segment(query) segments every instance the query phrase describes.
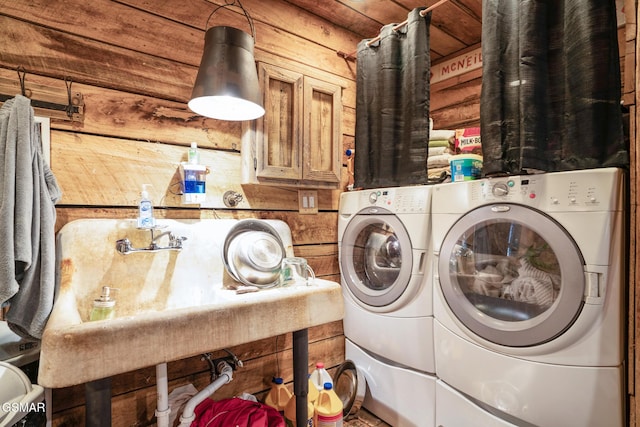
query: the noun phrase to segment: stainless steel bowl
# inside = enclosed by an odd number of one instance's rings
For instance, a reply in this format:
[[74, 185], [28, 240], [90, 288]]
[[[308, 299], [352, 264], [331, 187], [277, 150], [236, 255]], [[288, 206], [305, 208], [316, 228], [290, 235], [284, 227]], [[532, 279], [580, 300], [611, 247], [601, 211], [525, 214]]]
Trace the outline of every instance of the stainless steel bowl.
[[279, 277], [281, 262], [285, 255], [285, 250], [279, 234], [269, 225], [259, 220], [241, 220], [228, 233], [223, 246], [223, 258], [226, 269], [234, 279], [246, 285], [261, 287], [269, 287], [276, 286], [279, 282]]

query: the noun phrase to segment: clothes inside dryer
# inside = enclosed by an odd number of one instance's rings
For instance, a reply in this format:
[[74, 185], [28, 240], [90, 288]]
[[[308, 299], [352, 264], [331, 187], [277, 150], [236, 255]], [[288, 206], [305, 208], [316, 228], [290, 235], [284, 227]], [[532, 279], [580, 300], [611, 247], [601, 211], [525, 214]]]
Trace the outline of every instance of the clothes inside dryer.
[[439, 269], [442, 293], [453, 313], [474, 333], [492, 342], [515, 347], [536, 345], [554, 339], [571, 325], [583, 306], [586, 275], [575, 273], [584, 271], [584, 262], [574, 241], [558, 223], [541, 211], [528, 207], [512, 204], [485, 205], [468, 212], [447, 232], [440, 254]]
[[499, 220], [487, 220], [468, 229], [459, 237], [454, 250], [450, 255], [450, 274], [455, 275], [462, 291], [476, 308], [490, 316], [509, 321], [522, 321], [539, 315], [549, 309], [558, 296], [561, 284], [561, 274], [558, 261], [551, 246], [545, 239], [533, 230], [521, 224]]

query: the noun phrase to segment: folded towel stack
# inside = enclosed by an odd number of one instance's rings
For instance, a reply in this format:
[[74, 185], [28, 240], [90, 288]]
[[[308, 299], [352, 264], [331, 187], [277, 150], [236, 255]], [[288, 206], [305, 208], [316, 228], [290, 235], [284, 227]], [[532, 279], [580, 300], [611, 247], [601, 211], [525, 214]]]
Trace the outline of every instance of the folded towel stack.
[[451, 148], [455, 132], [454, 130], [431, 130], [428, 145], [429, 149], [427, 161], [427, 167], [429, 180], [441, 182], [451, 175], [449, 163], [450, 157], [453, 153]]

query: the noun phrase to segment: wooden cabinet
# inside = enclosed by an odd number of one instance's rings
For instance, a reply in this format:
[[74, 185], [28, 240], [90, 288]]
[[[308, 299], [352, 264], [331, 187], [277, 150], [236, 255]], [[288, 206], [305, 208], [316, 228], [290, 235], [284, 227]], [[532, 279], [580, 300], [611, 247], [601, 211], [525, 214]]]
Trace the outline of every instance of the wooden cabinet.
[[242, 156], [243, 160], [243, 182], [290, 186], [305, 188], [338, 188], [340, 184], [342, 134], [341, 130], [342, 110], [342, 86], [295, 71], [267, 63], [259, 63], [258, 67], [265, 110], [265, 117], [243, 124]]

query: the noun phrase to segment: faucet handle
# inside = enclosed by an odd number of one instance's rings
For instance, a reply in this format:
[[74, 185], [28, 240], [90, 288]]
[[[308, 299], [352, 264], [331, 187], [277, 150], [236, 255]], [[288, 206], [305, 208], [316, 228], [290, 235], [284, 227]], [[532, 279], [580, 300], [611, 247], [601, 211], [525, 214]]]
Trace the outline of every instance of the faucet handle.
[[181, 249], [182, 247], [182, 242], [186, 240], [187, 240], [187, 238], [183, 236], [176, 236], [172, 233], [170, 233], [169, 236], [169, 247]]
[[116, 241], [116, 249], [119, 253], [123, 254], [127, 254], [131, 252], [132, 248], [130, 240], [127, 238], [123, 238], [125, 239], [120, 239]]

